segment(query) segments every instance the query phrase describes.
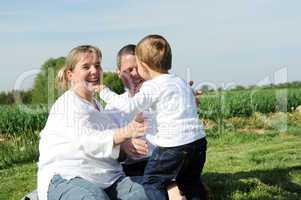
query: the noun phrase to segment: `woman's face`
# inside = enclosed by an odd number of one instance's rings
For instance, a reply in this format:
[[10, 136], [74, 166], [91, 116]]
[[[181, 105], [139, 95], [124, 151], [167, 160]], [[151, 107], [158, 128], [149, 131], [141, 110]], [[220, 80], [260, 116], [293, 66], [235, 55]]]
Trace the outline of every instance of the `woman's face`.
[[86, 52], [88, 53], [81, 53], [79, 56], [79, 60], [76, 65], [74, 69], [67, 72], [68, 79], [71, 81], [71, 87], [75, 90], [79, 90], [77, 91], [92, 93], [93, 91], [93, 86], [98, 85], [99, 85], [102, 72], [103, 72], [101, 66], [101, 59], [96, 54], [91, 52]]

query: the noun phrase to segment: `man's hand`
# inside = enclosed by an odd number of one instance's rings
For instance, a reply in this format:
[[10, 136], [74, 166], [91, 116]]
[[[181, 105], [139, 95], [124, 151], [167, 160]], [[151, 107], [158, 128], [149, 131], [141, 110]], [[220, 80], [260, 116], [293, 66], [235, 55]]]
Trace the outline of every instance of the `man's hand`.
[[135, 157], [146, 156], [148, 153], [148, 146], [147, 142], [143, 139], [137, 138], [132, 138], [123, 143], [121, 147], [124, 152], [131, 157]]

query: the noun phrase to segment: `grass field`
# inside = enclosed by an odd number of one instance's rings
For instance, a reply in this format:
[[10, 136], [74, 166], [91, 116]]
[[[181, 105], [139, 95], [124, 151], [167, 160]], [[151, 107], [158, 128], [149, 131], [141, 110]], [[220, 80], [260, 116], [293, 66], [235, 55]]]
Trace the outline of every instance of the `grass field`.
[[[254, 123], [252, 118], [239, 119], [240, 123], [244, 122], [247, 129], [241, 129], [241, 127], [227, 125], [222, 127], [216, 125], [207, 129], [208, 146], [207, 155], [207, 160], [204, 171], [203, 176], [204, 181], [210, 189], [211, 196], [215, 199], [231, 199], [236, 200], [253, 199], [272, 200], [276, 199], [291, 200], [296, 200], [301, 199], [301, 114], [295, 113], [289, 117], [288, 125], [286, 130], [281, 132], [274, 128], [267, 127], [258, 129], [257, 123]], [[26, 146], [27, 142], [20, 140], [19, 149], [21, 152], [22, 163], [13, 161], [18, 159], [18, 152], [14, 151], [11, 155], [7, 154], [1, 157], [11, 161], [5, 163], [0, 163], [0, 200], [20, 199], [27, 192], [33, 190], [36, 186], [36, 159], [32, 148], [23, 149], [22, 145]], [[32, 153], [32, 157], [24, 157], [27, 152]], [[4, 148], [9, 148], [1, 142], [2, 153]], [[8, 157], [16, 158], [10, 160]]]
[[230, 132], [216, 138], [209, 136], [209, 146], [206, 166], [204, 172], [204, 179], [211, 191], [215, 199], [257, 199], [268, 200], [281, 199], [285, 200], [292, 199], [301, 199], [301, 129], [290, 127], [288, 132], [280, 133], [269, 131], [260, 134], [252, 132]]

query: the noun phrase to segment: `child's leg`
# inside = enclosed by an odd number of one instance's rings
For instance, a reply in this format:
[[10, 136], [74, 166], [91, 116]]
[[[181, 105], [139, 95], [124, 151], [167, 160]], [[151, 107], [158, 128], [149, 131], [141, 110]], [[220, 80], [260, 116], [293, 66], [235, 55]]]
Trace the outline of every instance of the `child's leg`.
[[166, 188], [175, 180], [179, 172], [183, 166], [184, 161], [186, 156], [186, 152], [180, 147], [174, 147], [168, 148], [156, 147], [153, 152], [149, 160], [144, 173], [143, 181], [143, 185], [147, 195], [149, 199], [154, 200], [161, 200], [168, 199], [167, 192]]
[[186, 200], [186, 197], [182, 195], [180, 190], [179, 189], [179, 188], [176, 183], [174, 183], [172, 184], [167, 187], [168, 197], [169, 200]]
[[187, 199], [194, 199], [192, 200], [201, 199], [205, 199], [206, 194], [205, 193], [205, 189], [202, 183], [201, 178], [201, 174], [206, 158], [206, 150], [207, 142], [205, 138], [204, 138], [185, 146], [187, 147], [185, 149], [188, 153], [189, 151], [188, 157], [182, 169], [179, 173], [179, 175], [177, 178], [177, 182], [179, 186], [179, 187], [184, 194]]

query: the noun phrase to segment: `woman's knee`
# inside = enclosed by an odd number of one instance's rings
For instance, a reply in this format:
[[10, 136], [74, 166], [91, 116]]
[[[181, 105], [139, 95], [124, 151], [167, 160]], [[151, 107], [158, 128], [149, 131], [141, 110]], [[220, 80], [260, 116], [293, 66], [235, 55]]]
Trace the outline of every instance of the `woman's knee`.
[[126, 177], [119, 183], [116, 189], [117, 189], [118, 195], [119, 198], [125, 200], [135, 200], [137, 199], [142, 200], [146, 200], [148, 199], [146, 195], [145, 191], [142, 185], [138, 183], [134, 182], [128, 177]]
[[100, 188], [96, 185], [84, 179], [80, 178], [77, 177], [69, 180], [64, 179], [61, 177], [54, 177], [49, 186], [48, 193], [48, 199], [51, 200], [59, 200], [57, 199], [66, 200], [109, 200], [109, 198], [106, 194], [105, 191]]

